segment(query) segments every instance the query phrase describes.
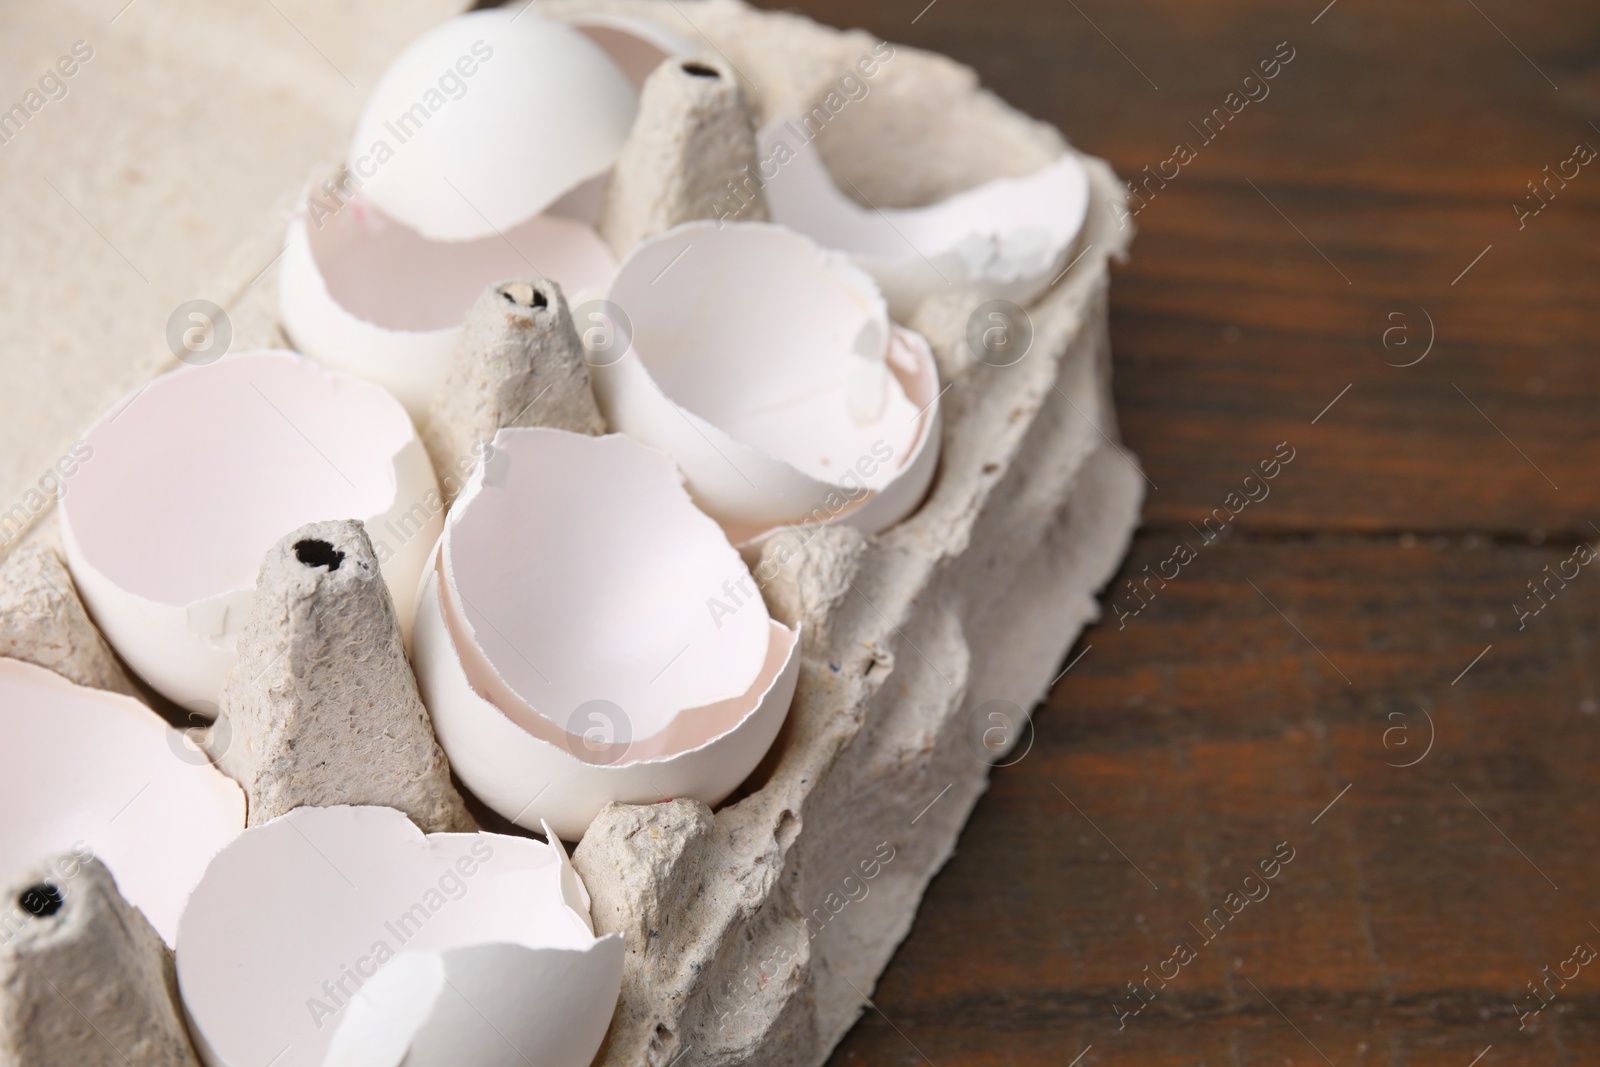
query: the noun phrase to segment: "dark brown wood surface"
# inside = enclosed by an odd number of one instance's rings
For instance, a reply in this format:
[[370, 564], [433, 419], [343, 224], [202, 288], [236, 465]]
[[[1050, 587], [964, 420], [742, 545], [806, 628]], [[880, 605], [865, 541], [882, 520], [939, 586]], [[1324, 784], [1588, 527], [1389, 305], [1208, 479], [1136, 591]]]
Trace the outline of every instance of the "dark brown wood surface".
[[[1125, 436], [1154, 483], [1137, 543], [1110, 595], [1138, 607], [1125, 584], [1188, 540], [1198, 557], [1123, 625], [1111, 615], [1078, 643], [1083, 657], [1055, 688], [1027, 755], [994, 779], [864, 1017], [835, 1054], [835, 1064], [1482, 1065], [1600, 1063], [1600, 963], [1570, 963], [1580, 942], [1599, 946], [1600, 568], [1573, 560], [1579, 538], [1600, 541], [1600, 299], [1600, 166], [1540, 188], [1548, 205], [1520, 221], [1514, 204], [1584, 145], [1600, 146], [1600, 9], [1592, 3], [1467, 0], [1176, 3], [1172, 0], [803, 0], [805, 14], [956, 56], [1001, 94], [1133, 178], [1189, 141], [1199, 154], [1139, 212], [1140, 235], [1112, 290], [1117, 399]], [[1285, 440], [1297, 457], [1217, 544], [1199, 545], [1197, 525]], [[1283, 41], [1296, 58], [1208, 145], [1192, 129]], [[1280, 844], [1295, 857], [1234, 917], [1224, 902]], [[1137, 1015], [1128, 983], [1145, 981], [1185, 941], [1195, 954]], [[1196, 929], [1218, 907], [1232, 919], [1210, 942]]]

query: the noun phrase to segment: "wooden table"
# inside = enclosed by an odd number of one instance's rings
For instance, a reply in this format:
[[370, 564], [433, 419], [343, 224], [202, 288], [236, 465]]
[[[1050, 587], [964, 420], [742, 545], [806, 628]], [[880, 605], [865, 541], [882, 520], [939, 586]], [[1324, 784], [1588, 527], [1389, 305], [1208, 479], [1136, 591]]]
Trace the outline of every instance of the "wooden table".
[[[1010, 102], [1053, 123], [1127, 177], [1160, 174], [1182, 141], [1195, 155], [1146, 197], [1132, 259], [1113, 280], [1113, 331], [1121, 427], [1153, 484], [1135, 548], [1108, 595], [1123, 607], [1083, 637], [1020, 762], [1000, 769], [863, 1018], [835, 1055], [835, 1064], [1443, 1065], [1600, 1063], [1600, 961], [1582, 966], [1574, 947], [1600, 944], [1600, 861], [1594, 848], [1600, 719], [1600, 566], [1585, 566], [1584, 540], [1600, 542], [1596, 435], [1600, 169], [1573, 161], [1576, 145], [1600, 146], [1600, 8], [1573, 0], [1464, 0], [1175, 3], [1170, 0], [936, 0], [802, 0], [806, 14], [958, 57]], [[1195, 556], [1174, 580], [1130, 589], [1187, 543]], [[1244, 82], [1260, 62], [1293, 51], [1271, 82]], [[1295, 457], [1269, 483], [1246, 476], [1288, 449]]]

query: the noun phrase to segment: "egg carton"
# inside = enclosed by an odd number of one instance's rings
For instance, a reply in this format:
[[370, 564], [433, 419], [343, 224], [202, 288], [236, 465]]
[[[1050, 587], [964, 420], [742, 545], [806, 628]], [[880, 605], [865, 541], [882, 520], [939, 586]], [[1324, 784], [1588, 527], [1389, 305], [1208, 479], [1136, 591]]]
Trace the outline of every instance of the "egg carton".
[[[623, 934], [627, 947], [622, 996], [600, 1062], [607, 1065], [820, 1065], [862, 1011], [877, 979], [910, 927], [927, 882], [949, 857], [995, 759], [1030, 736], [1024, 712], [1041, 700], [1082, 627], [1099, 616], [1093, 594], [1111, 578], [1137, 523], [1145, 483], [1119, 442], [1110, 389], [1109, 264], [1130, 242], [1122, 185], [1103, 161], [1083, 156], [1091, 181], [1090, 208], [1076, 263], [1029, 309], [1033, 346], [1018, 363], [1000, 368], [975, 359], [966, 332], [979, 298], [958, 294], [927, 300], [908, 324], [932, 342], [945, 383], [943, 452], [934, 489], [914, 517], [873, 538], [841, 525], [813, 530], [767, 546], [756, 572], [778, 574], [763, 590], [775, 619], [804, 630], [799, 688], [782, 734], [753, 780], [715, 813], [690, 800], [606, 808], [579, 844], [573, 858], [591, 894], [597, 932]], [[979, 86], [975, 72], [945, 57], [898, 45], [870, 79], [857, 64], [880, 43], [866, 33], [838, 31], [793, 14], [760, 12], [733, 0], [686, 3], [545, 1], [545, 14], [599, 11], [652, 19], [706, 44], [738, 70], [762, 119], [825, 108], [817, 143], [830, 169], [878, 208], [932, 202], [988, 180], [1032, 174], [1071, 148], [1054, 128], [1019, 113]]]
[[[572, 855], [590, 895], [596, 933], [622, 935], [626, 948], [621, 998], [597, 1064], [820, 1064], [864, 1009], [875, 982], [910, 925], [927, 882], [948, 858], [994, 762], [1029, 742], [1028, 710], [1043, 697], [1080, 629], [1099, 615], [1095, 597], [1124, 554], [1142, 502], [1143, 476], [1119, 442], [1110, 390], [1109, 267], [1131, 240], [1122, 186], [1104, 162], [1080, 155], [1090, 177], [1089, 213], [1072, 265], [1026, 311], [1032, 346], [1007, 367], [980, 361], [967, 337], [980, 297], [954, 291], [925, 300], [907, 323], [931, 341], [942, 379], [943, 442], [937, 479], [914, 516], [874, 537], [842, 525], [795, 530], [764, 542], [753, 563], [772, 617], [803, 632], [798, 690], [779, 738], [755, 774], [718, 811], [686, 798], [604, 808]], [[1030, 175], [1072, 149], [1053, 128], [1022, 115], [979, 87], [974, 72], [944, 57], [837, 30], [792, 14], [760, 12], [734, 0], [544, 0], [540, 13], [557, 17], [596, 12], [644, 18], [698, 42], [737, 71], [760, 118], [804, 114], [830, 171], [877, 208], [926, 204], [993, 179]], [[44, 613], [11, 611], [0, 594], [0, 653], [22, 654], [86, 684], [126, 690], [128, 682], [87, 627], [58, 564], [33, 556], [59, 594]], [[237, 344], [284, 344], [270, 278], [228, 307]], [[169, 989], [152, 988], [147, 1021], [130, 1018], [128, 1032], [180, 1031]], [[106, 942], [136, 970], [160, 954]], [[105, 917], [127, 911], [106, 877]]]

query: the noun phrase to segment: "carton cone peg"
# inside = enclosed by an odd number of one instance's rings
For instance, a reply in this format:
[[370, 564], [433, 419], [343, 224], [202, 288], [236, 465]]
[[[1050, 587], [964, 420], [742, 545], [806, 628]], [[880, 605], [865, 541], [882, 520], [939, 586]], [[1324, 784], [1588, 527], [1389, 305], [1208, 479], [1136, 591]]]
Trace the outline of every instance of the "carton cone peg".
[[424, 832], [474, 831], [477, 827], [450, 778], [448, 760], [439, 746], [407, 660], [398, 622], [371, 543], [359, 520], [313, 523], [287, 535], [269, 550], [260, 569], [251, 617], [240, 637], [237, 660], [223, 689], [221, 713], [206, 746], [219, 767], [246, 789], [248, 826], [257, 826], [300, 806], [379, 805], [404, 811]]
[[604, 434], [606, 427], [595, 400], [581, 343], [559, 284], [548, 278], [531, 276], [491, 285], [477, 298], [456, 344], [445, 386], [433, 401], [422, 435], [448, 499], [454, 499], [471, 471], [482, 443], [491, 440], [498, 429], [514, 426], [544, 426], [592, 435]]
[[14, 550], [0, 567], [0, 655], [28, 662], [52, 670], [76, 684], [136, 696], [136, 690], [100, 632], [89, 619], [70, 574], [52, 544], [34, 540]]
[[198, 1067], [178, 997], [172, 953], [141, 912], [122, 897], [109, 870], [98, 859], [75, 852], [51, 858], [13, 876], [0, 890], [0, 1062], [10, 1067]]
[[640, 241], [688, 221], [715, 218], [746, 222], [768, 220], [768, 210], [757, 177], [758, 155], [754, 115], [730, 65], [718, 57], [695, 57], [665, 61], [644, 81], [638, 116], [618, 160], [606, 195], [599, 230], [620, 259]]

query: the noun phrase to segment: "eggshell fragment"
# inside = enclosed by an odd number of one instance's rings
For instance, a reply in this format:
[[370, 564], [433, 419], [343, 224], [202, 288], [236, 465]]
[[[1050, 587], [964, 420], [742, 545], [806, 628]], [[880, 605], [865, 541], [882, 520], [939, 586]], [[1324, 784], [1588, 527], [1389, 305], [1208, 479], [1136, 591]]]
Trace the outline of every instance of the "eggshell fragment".
[[648, 76], [667, 58], [695, 54], [700, 49], [689, 39], [653, 21], [610, 12], [588, 11], [563, 16], [563, 20], [578, 29], [603, 49], [638, 90]]
[[642, 741], [666, 729], [682, 711], [738, 697], [752, 685], [766, 658], [769, 630], [765, 609], [713, 617], [705, 601], [731, 579], [744, 579], [744, 564], [713, 522], [689, 503], [670, 458], [617, 435], [592, 440], [553, 431], [502, 431], [495, 436], [492, 485], [475, 478], [448, 519], [440, 554], [448, 595], [470, 638], [506, 684], [502, 695], [537, 710], [546, 720], [565, 727], [566, 713], [601, 695], [627, 709], [633, 740]]
[[384, 212], [425, 237], [438, 241], [459, 241], [494, 236], [530, 219], [582, 182], [610, 168], [633, 124], [638, 105], [633, 86], [604, 50], [577, 29], [524, 9], [505, 7], [471, 12], [445, 21], [406, 47], [384, 72], [363, 108], [349, 149], [368, 198]]
[[670, 459], [623, 436], [591, 437], [532, 427], [497, 433], [490, 454], [451, 513], [434, 568], [424, 577], [414, 655], [422, 696], [457, 776], [485, 803], [521, 826], [547, 819], [562, 836], [578, 838], [606, 802], [648, 802], [677, 795], [718, 804], [753, 770], [777, 734], [793, 695], [798, 670], [797, 633], [771, 620], [747, 568], [716, 524], [693, 506]]
[[[468, 1061], [476, 1067], [522, 1067], [529, 1063], [559, 1067], [587, 1067], [604, 1038], [610, 1014], [596, 1011], [595, 966], [589, 954], [569, 950], [531, 949], [517, 944], [493, 943], [441, 951], [405, 951], [368, 983], [350, 1004], [349, 1015], [335, 1034], [323, 1067], [433, 1067], [454, 1067]], [[538, 1011], [527, 1011], [529, 991], [538, 991]], [[499, 1042], [490, 1033], [485, 1019], [494, 1019]]]
[[586, 1067], [601, 1044], [619, 994], [624, 948], [619, 936], [594, 937], [585, 892], [559, 844], [494, 834], [423, 834], [398, 811], [379, 807], [302, 808], [246, 832], [212, 862], [184, 912], [177, 944], [177, 977], [197, 1047], [208, 1067], [349, 1065], [538, 1063], [543, 1067]]
[[1068, 153], [1028, 177], [997, 179], [922, 208], [877, 208], [860, 205], [839, 189], [799, 118], [777, 118], [763, 127], [758, 136], [761, 158], [776, 165], [764, 188], [772, 219], [811, 236], [825, 246], [843, 251], [878, 280], [897, 318], [908, 319], [927, 295], [955, 286], [1026, 305], [1060, 272], [1082, 229], [1088, 205], [1088, 175], [1077, 156]]
[[94, 458], [83, 464], [61, 506], [62, 545], [78, 589], [102, 632], [129, 665], [159, 692], [191, 709], [212, 714], [251, 607], [257, 570], [264, 553], [285, 533], [312, 521], [359, 517], [371, 532], [403, 632], [409, 632], [418, 575], [443, 521], [431, 464], [405, 410], [382, 388], [323, 368], [290, 352], [259, 351], [230, 356], [208, 366], [187, 367], [153, 380], [101, 417], [83, 437]]
[[213, 855], [244, 830], [246, 798], [238, 786], [212, 766], [208, 759], [144, 705], [129, 697], [79, 686], [44, 668], [0, 657], [0, 806], [0, 881], [45, 857], [69, 852], [81, 860], [98, 857], [114, 872], [123, 897], [141, 910], [165, 940], [174, 941], [183, 904]]
[[[842, 520], [874, 533], [902, 519], [920, 500], [933, 474], [939, 441], [938, 375], [925, 339], [892, 323], [872, 278], [838, 254], [780, 225], [688, 223], [636, 247], [619, 269], [607, 295], [631, 325], [631, 346], [623, 356], [594, 370], [595, 389], [610, 426], [669, 453], [684, 471], [691, 495], [741, 543], [779, 525]], [[879, 495], [885, 501], [869, 511], [864, 505]]]
[[593, 226], [598, 217], [599, 189], [581, 186], [548, 211], [500, 234], [459, 242], [431, 241], [387, 216], [358, 194], [339, 210], [320, 211], [315, 205], [292, 220], [279, 278], [280, 310], [286, 331], [300, 349], [326, 365], [377, 382], [395, 394], [419, 423], [443, 386], [450, 367], [450, 355], [469, 309], [486, 286], [536, 270], [558, 280], [571, 293], [601, 290], [613, 274], [616, 260]]

